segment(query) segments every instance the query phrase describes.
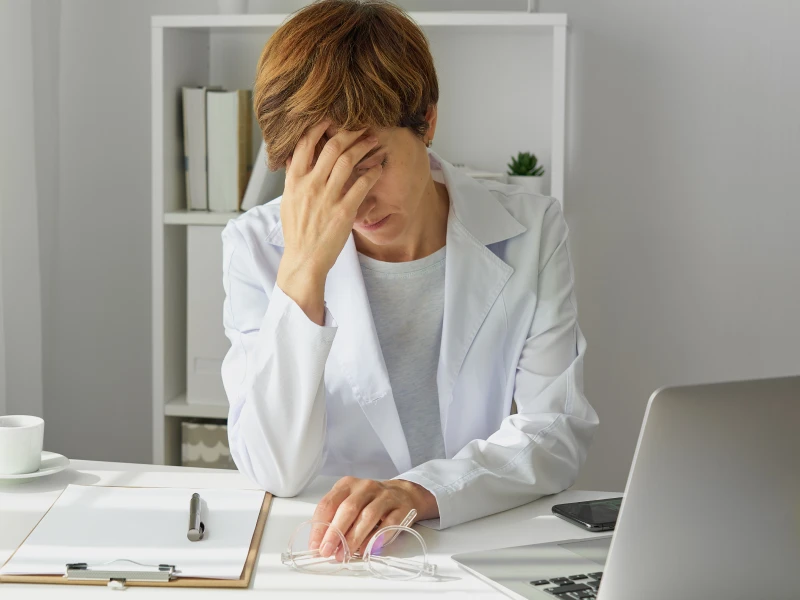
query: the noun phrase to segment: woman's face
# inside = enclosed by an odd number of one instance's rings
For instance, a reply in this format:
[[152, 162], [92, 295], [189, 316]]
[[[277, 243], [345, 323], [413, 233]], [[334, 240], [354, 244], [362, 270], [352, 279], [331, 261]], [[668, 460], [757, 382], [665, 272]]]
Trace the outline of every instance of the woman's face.
[[[430, 181], [430, 167], [427, 151], [424, 142], [407, 128], [396, 127], [378, 130], [368, 129], [363, 136], [374, 135], [378, 138], [378, 145], [355, 168], [343, 191], [347, 192], [359, 176], [378, 164], [383, 164], [383, 173], [367, 194], [357, 213], [353, 230], [375, 245], [402, 244], [414, 225], [427, 216], [424, 204], [426, 187]], [[329, 139], [337, 130], [333, 125], [326, 133]]]

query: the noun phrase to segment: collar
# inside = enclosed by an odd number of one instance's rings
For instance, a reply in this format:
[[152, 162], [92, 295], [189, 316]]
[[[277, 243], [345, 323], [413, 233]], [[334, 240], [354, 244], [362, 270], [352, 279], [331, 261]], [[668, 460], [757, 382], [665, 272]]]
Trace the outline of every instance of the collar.
[[438, 156], [435, 152], [428, 150], [430, 163], [432, 171], [441, 171], [451, 201], [451, 211], [469, 233], [484, 246], [505, 240], [525, 232], [526, 228], [509, 213], [487, 186], [466, 174]]

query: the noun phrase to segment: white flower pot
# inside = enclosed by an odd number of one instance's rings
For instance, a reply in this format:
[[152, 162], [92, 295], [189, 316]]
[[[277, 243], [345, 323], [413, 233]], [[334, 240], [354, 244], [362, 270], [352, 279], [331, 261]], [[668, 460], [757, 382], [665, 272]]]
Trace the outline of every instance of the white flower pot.
[[514, 185], [520, 185], [528, 191], [534, 194], [543, 195], [542, 185], [543, 177], [541, 176], [508, 176], [508, 183]]

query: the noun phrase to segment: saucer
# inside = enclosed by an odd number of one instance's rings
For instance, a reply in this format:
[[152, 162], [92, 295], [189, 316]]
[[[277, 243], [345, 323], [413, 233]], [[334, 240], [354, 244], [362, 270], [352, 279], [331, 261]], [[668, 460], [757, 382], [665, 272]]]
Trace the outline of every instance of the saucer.
[[65, 469], [70, 463], [69, 459], [62, 455], [54, 452], [42, 451], [41, 456], [41, 464], [39, 470], [31, 473], [15, 474], [0, 474], [0, 481], [11, 481], [38, 478], [57, 473]]

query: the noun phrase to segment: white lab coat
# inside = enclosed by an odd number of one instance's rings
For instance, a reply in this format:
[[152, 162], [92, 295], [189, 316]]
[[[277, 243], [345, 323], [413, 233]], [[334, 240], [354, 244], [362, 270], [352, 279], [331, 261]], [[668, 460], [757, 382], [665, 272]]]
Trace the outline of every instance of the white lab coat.
[[[231, 454], [240, 470], [268, 491], [279, 496], [295, 496], [318, 474], [384, 479], [397, 477], [418, 483], [435, 495], [441, 518], [422, 523], [440, 529], [518, 506], [573, 485], [599, 420], [581, 390], [585, 340], [578, 326], [566, 226], [558, 201], [505, 184], [476, 182], [429, 150], [432, 169], [440, 170], [451, 201], [447, 230], [443, 329], [437, 375], [438, 398], [446, 457], [412, 467], [396, 404], [380, 349], [352, 234], [328, 275], [325, 288], [325, 326], [316, 325], [275, 283], [284, 246], [278, 199], [230, 221], [223, 232], [224, 328], [232, 345], [223, 362], [222, 377], [230, 405], [228, 423]], [[511, 414], [512, 399], [518, 414]]]

